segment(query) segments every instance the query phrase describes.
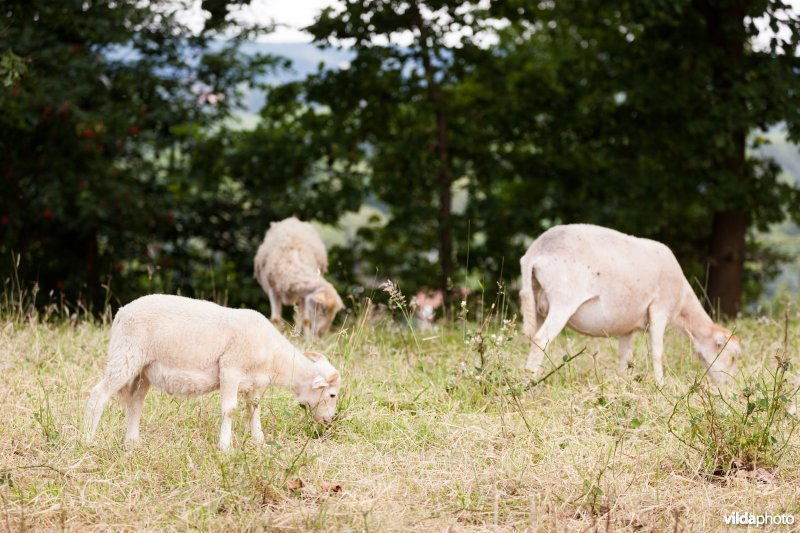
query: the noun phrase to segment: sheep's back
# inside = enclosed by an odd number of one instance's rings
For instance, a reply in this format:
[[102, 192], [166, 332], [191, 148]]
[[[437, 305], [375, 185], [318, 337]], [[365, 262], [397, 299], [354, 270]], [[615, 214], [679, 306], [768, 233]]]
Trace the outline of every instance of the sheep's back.
[[211, 302], [169, 295], [149, 295], [138, 299], [120, 309], [114, 321], [112, 328], [109, 358], [124, 358], [141, 357], [143, 366], [156, 361], [173, 369], [196, 370], [218, 367], [220, 357], [234, 345], [250, 342], [248, 337], [252, 335], [245, 326], [258, 321], [255, 311], [224, 308]]
[[670, 316], [677, 308], [685, 279], [677, 261], [668, 247], [655, 241], [634, 237], [606, 228], [588, 225], [565, 225], [552, 228], [540, 236], [530, 248], [535, 279], [552, 307], [556, 301], [572, 300], [585, 302], [568, 322], [574, 329], [592, 335], [608, 334], [613, 335], [622, 334], [643, 327], [647, 322], [652, 305], [656, 305]]
[[327, 251], [316, 229], [310, 224], [293, 217], [272, 224], [265, 236], [262, 246], [266, 259], [268, 269], [273, 262], [285, 256], [295, 253], [311, 266], [323, 273], [327, 271], [328, 266]]

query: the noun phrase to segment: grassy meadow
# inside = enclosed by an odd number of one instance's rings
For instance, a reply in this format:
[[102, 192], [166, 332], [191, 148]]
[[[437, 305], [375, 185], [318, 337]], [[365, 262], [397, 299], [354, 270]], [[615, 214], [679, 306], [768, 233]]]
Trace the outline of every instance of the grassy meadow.
[[[168, 529], [325, 531], [632, 530], [708, 531], [724, 528], [724, 515], [732, 512], [800, 515], [800, 466], [794, 409], [795, 373], [786, 360], [797, 360], [800, 316], [793, 307], [779, 316], [741, 319], [731, 324], [745, 346], [736, 382], [719, 389], [709, 386], [686, 338], [674, 330], [667, 334], [665, 357], [666, 387], [655, 387], [645, 334], [637, 336], [633, 366], [625, 376], [617, 371], [615, 339], [592, 339], [573, 333], [562, 334], [550, 350], [552, 375], [533, 385], [523, 369], [527, 347], [513, 316], [498, 308], [466, 308], [450, 323], [428, 332], [409, 327], [402, 311], [370, 312], [362, 304], [331, 336], [305, 347], [324, 350], [344, 377], [339, 416], [330, 427], [318, 428], [285, 390], [270, 390], [262, 400], [266, 444], [256, 445], [247, 439], [246, 409], [240, 401], [231, 454], [218, 453], [219, 395], [177, 400], [155, 390], [147, 396], [142, 423], [142, 443], [132, 450], [123, 446], [124, 414], [114, 398], [106, 408], [95, 444], [81, 444], [78, 431], [89, 390], [103, 374], [110, 322], [66, 317], [43, 320], [30, 313], [6, 312], [0, 324], [0, 530]], [[581, 354], [565, 363], [564, 355]]]

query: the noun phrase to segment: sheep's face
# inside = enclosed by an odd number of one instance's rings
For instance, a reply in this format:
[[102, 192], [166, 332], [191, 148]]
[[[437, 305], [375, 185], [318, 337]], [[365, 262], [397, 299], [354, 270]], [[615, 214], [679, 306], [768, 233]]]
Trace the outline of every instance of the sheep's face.
[[341, 382], [340, 374], [322, 355], [314, 352], [308, 352], [306, 356], [316, 358], [313, 366], [314, 373], [310, 383], [299, 386], [294, 390], [298, 403], [309, 409], [316, 422], [327, 424], [333, 420], [336, 410]]
[[715, 325], [708, 336], [695, 344], [699, 355], [706, 363], [711, 365], [709, 375], [716, 383], [725, 383], [729, 377], [735, 373], [738, 358], [741, 353], [741, 345], [739, 339], [728, 329]]
[[336, 315], [343, 307], [343, 302], [331, 284], [326, 285], [309, 294], [306, 298], [303, 321], [305, 326], [310, 329], [313, 334], [318, 337], [326, 333], [329, 329]]

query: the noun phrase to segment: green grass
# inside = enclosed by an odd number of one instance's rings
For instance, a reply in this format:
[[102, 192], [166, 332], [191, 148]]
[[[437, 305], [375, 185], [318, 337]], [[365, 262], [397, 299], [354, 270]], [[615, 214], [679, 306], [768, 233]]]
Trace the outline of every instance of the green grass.
[[[344, 377], [340, 415], [330, 428], [317, 429], [286, 391], [271, 390], [262, 401], [266, 444], [256, 445], [246, 438], [246, 409], [240, 404], [231, 454], [216, 451], [219, 416], [218, 395], [177, 400], [155, 390], [147, 398], [142, 424], [142, 443], [132, 451], [123, 447], [124, 416], [115, 399], [109, 402], [95, 444], [83, 446], [77, 434], [89, 390], [103, 373], [109, 324], [71, 318], [42, 323], [30, 313], [0, 320], [0, 530], [40, 529], [239, 529], [408, 531], [413, 530], [518, 530], [641, 529], [715, 530], [723, 527], [723, 515], [733, 512], [800, 515], [800, 465], [793, 417], [784, 414], [769, 430], [785, 450], [751, 466], [767, 470], [768, 476], [756, 476], [744, 466], [724, 477], [709, 475], [709, 444], [690, 438], [698, 420], [734, 434], [736, 417], [714, 417], [702, 404], [717, 393], [727, 398], [776, 373], [775, 355], [792, 361], [798, 352], [799, 315], [791, 313], [785, 342], [783, 317], [739, 320], [732, 324], [745, 346], [738, 382], [715, 392], [690, 388], [703, 371], [685, 338], [674, 331], [667, 336], [665, 360], [666, 387], [655, 387], [644, 335], [637, 337], [633, 371], [624, 377], [616, 372], [616, 341], [565, 333], [553, 344], [551, 368], [566, 355], [586, 351], [532, 389], [523, 368], [527, 348], [517, 326], [494, 315], [480, 325], [459, 323], [435, 332], [411, 332], [401, 319], [379, 314], [349, 316], [340, 331], [313, 345], [327, 352]], [[791, 367], [785, 383], [796, 383]]]

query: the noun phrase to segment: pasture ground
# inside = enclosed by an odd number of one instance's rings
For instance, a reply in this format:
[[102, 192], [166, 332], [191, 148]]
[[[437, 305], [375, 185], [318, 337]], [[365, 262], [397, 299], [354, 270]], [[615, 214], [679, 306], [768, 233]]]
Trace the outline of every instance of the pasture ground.
[[[106, 409], [95, 444], [82, 445], [78, 430], [88, 392], [103, 372], [110, 324], [91, 320], [40, 321], [27, 316], [0, 319], [0, 530], [43, 529], [421, 531], [526, 530], [644, 530], [711, 531], [725, 528], [724, 517], [728, 513], [793, 514], [800, 521], [800, 460], [791, 416], [770, 430], [785, 450], [777, 466], [738, 471], [722, 479], [707, 475], [701, 448], [690, 446], [691, 416], [681, 405], [703, 405], [687, 393], [701, 371], [687, 339], [674, 330], [668, 334], [665, 358], [666, 387], [655, 387], [645, 335], [637, 336], [633, 367], [627, 375], [617, 373], [616, 341], [564, 333], [551, 348], [551, 368], [565, 355], [585, 351], [530, 391], [524, 368], [526, 347], [518, 326], [498, 315], [482, 321], [458, 321], [434, 331], [412, 331], [398, 320], [351, 315], [338, 332], [312, 345], [327, 352], [345, 377], [338, 419], [329, 428], [317, 428], [286, 391], [272, 390], [262, 399], [266, 444], [254, 445], [246, 436], [246, 410], [241, 402], [234, 428], [233, 452], [223, 455], [216, 450], [219, 417], [218, 394], [186, 401], [154, 391], [147, 397], [142, 424], [142, 443], [131, 451], [123, 446], [124, 414], [114, 399]], [[731, 324], [746, 346], [736, 383], [720, 392], [732, 395], [756, 377], [774, 372], [776, 354], [793, 360], [798, 355], [800, 315], [793, 311], [785, 317], [741, 319]]]

